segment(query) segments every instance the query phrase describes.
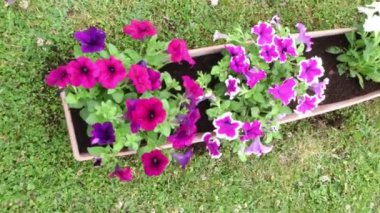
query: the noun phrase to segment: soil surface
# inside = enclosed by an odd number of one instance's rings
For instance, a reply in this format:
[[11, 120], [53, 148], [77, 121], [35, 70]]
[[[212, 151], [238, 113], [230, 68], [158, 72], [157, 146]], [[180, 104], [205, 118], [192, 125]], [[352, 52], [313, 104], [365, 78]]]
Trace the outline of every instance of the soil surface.
[[[335, 56], [324, 51], [331, 46], [347, 47], [348, 43], [344, 35], [340, 35], [318, 38], [313, 39], [314, 44], [312, 51], [304, 54], [308, 57], [307, 58], [315, 56], [322, 57], [323, 65], [326, 71], [323, 78], [328, 77], [330, 81], [326, 91], [326, 98], [321, 105], [342, 101], [358, 96], [364, 95], [377, 90], [380, 90], [380, 84], [377, 84], [371, 81], [365, 81], [365, 87], [363, 90], [360, 86], [357, 79], [350, 78], [346, 75], [340, 76], [337, 71], [336, 66], [338, 63]], [[204, 72], [210, 72], [213, 66], [222, 58], [222, 54], [219, 53], [215, 54], [207, 55], [194, 58], [196, 63], [193, 67], [186, 63], [180, 64], [169, 64], [161, 69], [167, 71], [177, 80], [182, 84], [181, 76], [187, 75], [195, 79], [198, 71], [201, 70]], [[73, 109], [72, 108], [71, 113], [79, 149], [81, 153], [85, 153], [90, 145], [90, 138], [86, 135], [87, 124], [79, 117], [79, 110]], [[205, 101], [198, 105], [201, 113], [201, 118], [197, 123], [198, 131], [201, 132], [211, 131], [213, 128], [212, 123], [209, 121], [205, 112], [209, 105], [209, 101]]]

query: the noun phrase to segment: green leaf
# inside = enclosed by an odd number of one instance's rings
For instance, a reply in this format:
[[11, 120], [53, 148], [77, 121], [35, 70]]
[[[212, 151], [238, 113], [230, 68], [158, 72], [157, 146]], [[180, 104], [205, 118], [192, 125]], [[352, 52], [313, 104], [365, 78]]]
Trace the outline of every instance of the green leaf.
[[330, 46], [332, 47], [328, 47], [326, 50], [327, 53], [335, 54], [339, 54], [344, 52], [343, 49], [337, 46]]
[[345, 54], [342, 54], [338, 56], [337, 59], [338, 61], [347, 63], [348, 62], [350, 61], [350, 57], [349, 56]]
[[140, 61], [141, 59], [142, 61], [142, 56], [139, 56], [141, 55], [137, 52], [131, 49], [128, 49], [124, 52], [126, 53], [128, 57], [132, 59], [132, 62], [130, 63], [136, 63]]
[[164, 63], [168, 57], [167, 54], [161, 53], [159, 54], [151, 55], [147, 55], [146, 58], [148, 64], [156, 68], [161, 68], [164, 64]]
[[87, 149], [90, 155], [96, 156], [100, 157], [99, 156], [104, 153], [108, 153], [109, 151], [109, 147], [91, 147]]
[[117, 56], [119, 55], [119, 51], [117, 50], [116, 46], [112, 45], [114, 44], [108, 43], [107, 42], [107, 47], [110, 54], [110, 55]]
[[100, 52], [99, 51], [99, 55], [103, 58], [109, 58], [110, 56], [108, 52], [104, 50]]
[[116, 103], [121, 103], [124, 99], [124, 93], [122, 91], [118, 90], [117, 92], [112, 93], [112, 95], [111, 95], [113, 99], [114, 99]]
[[80, 46], [79, 45], [75, 45], [74, 48], [74, 52], [73, 53], [75, 58], [77, 58], [84, 55], [84, 53], [82, 51]]

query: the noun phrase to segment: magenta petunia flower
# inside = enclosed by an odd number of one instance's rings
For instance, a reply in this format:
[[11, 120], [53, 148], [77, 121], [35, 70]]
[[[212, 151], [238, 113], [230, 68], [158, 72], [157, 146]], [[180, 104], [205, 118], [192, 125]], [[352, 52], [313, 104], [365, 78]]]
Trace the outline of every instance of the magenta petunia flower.
[[276, 99], [280, 100], [283, 104], [283, 105], [287, 105], [291, 102], [290, 101], [295, 99], [296, 95], [295, 86], [296, 88], [297, 82], [292, 76], [291, 78], [284, 80], [282, 84], [280, 85], [275, 84], [275, 85], [270, 88], [269, 88], [268, 92]]
[[155, 129], [157, 125], [161, 124], [166, 118], [166, 111], [164, 110], [162, 102], [158, 99], [154, 97], [153, 98], [143, 99], [138, 99], [136, 104], [135, 107], [136, 107], [134, 111], [132, 111], [132, 123], [135, 123], [139, 125], [143, 130], [147, 131], [151, 131]]
[[240, 46], [230, 45], [226, 45], [225, 48], [228, 52], [231, 57], [237, 57], [235, 56], [245, 55], [246, 52], [245, 51], [244, 47]]
[[132, 173], [132, 169], [129, 167], [121, 168], [118, 166], [116, 166], [114, 171], [113, 172], [109, 174], [109, 178], [113, 178], [116, 177], [118, 178], [120, 182], [128, 182], [132, 181], [133, 177]]
[[133, 133], [137, 133], [140, 128], [140, 124], [138, 123], [136, 119], [133, 119], [133, 116], [136, 109], [136, 105], [138, 101], [137, 99], [129, 99], [127, 100], [126, 101], [126, 105], [127, 111], [125, 117], [129, 122], [130, 120], [130, 124], [131, 132]]
[[208, 150], [211, 157], [212, 158], [220, 158], [222, 154], [220, 151], [220, 142], [217, 138], [213, 138], [211, 133], [208, 132], [203, 134], [202, 139], [206, 145], [207, 150]]
[[167, 50], [171, 57], [172, 62], [174, 62], [178, 63], [182, 61], [185, 61], [191, 65], [193, 65], [196, 63], [190, 55], [188, 51], [187, 45], [185, 40], [179, 39], [173, 39], [169, 44]]
[[238, 84], [240, 83], [240, 80], [231, 76], [230, 75], [226, 81], [225, 80], [226, 87], [226, 91], [225, 95], [229, 96], [231, 100], [240, 92], [240, 88]]
[[150, 90], [152, 91], [157, 90], [159, 90], [161, 87], [161, 73], [152, 69], [148, 68], [147, 69], [149, 78], [151, 86]]
[[262, 125], [261, 127], [261, 122], [257, 120], [256, 120], [252, 122], [244, 122], [243, 126], [242, 127], [244, 134], [244, 135], [240, 137], [240, 139], [242, 142], [246, 142], [246, 141], [255, 139], [255, 138], [263, 136]]
[[142, 157], [141, 157], [145, 173], [148, 176], [157, 176], [161, 175], [169, 163], [169, 161], [167, 157], [159, 150], [153, 150], [153, 151], [146, 153], [143, 154]]
[[113, 144], [115, 140], [115, 132], [113, 126], [111, 122], [107, 122], [103, 123], [96, 123], [92, 125], [92, 129], [91, 136], [92, 134], [91, 141], [91, 145], [106, 145]]
[[218, 138], [223, 138], [229, 140], [233, 140], [237, 138], [239, 134], [238, 134], [241, 127], [242, 127], [242, 123], [240, 121], [236, 121], [232, 119], [232, 115], [231, 112], [227, 112], [221, 116], [217, 118], [213, 121], [213, 124], [216, 129], [215, 131]]
[[250, 64], [249, 58], [247, 56], [243, 55], [237, 55], [239, 56], [232, 57], [229, 65], [231, 70], [232, 70], [236, 73], [243, 73], [249, 70]]
[[98, 79], [99, 82], [104, 88], [111, 89], [115, 88], [122, 81], [126, 78], [127, 74], [123, 64], [121, 61], [112, 56], [108, 59], [98, 59], [95, 63], [99, 70], [99, 74]]
[[248, 155], [254, 154], [259, 157], [268, 153], [272, 151], [273, 147], [274, 146], [266, 146], [261, 143], [260, 138], [261, 137], [256, 137], [253, 143], [251, 143], [251, 145], [245, 149], [245, 154]]
[[197, 132], [196, 122], [198, 121], [200, 117], [200, 113], [198, 109], [197, 108], [193, 108], [191, 109], [190, 109], [186, 116], [185, 116], [181, 119], [180, 120], [180, 125], [178, 129], [173, 133], [175, 134], [170, 135], [167, 140], [172, 144], [174, 149], [181, 149], [192, 144]]
[[251, 89], [259, 82], [267, 77], [267, 76], [264, 70], [258, 70], [255, 68], [253, 68], [246, 72], [244, 74], [247, 80], [247, 84]]
[[299, 114], [307, 114], [311, 112], [315, 109], [316, 109], [318, 105], [318, 101], [317, 97], [313, 96], [310, 96], [306, 94], [307, 95], [305, 95], [298, 99], [298, 104], [295, 110], [296, 113]]
[[68, 85], [70, 81], [70, 77], [67, 71], [67, 70], [66, 66], [59, 66], [59, 67], [55, 69], [50, 71], [48, 75], [45, 77], [45, 81], [48, 86], [55, 86], [59, 88], [63, 88], [67, 86]]
[[287, 59], [287, 55], [289, 55], [295, 57], [297, 56], [297, 54], [294, 40], [291, 38], [283, 38], [275, 36], [274, 38], [274, 42], [276, 46], [276, 49], [279, 55], [279, 59], [278, 59], [281, 63], [285, 63]]
[[259, 22], [258, 24], [252, 27], [251, 32], [252, 34], [256, 34], [258, 38], [257, 39], [257, 44], [260, 46], [267, 44], [272, 44], [274, 35], [274, 30], [271, 25], [265, 22]]
[[98, 29], [95, 27], [91, 27], [83, 31], [78, 31], [74, 33], [74, 38], [78, 41], [79, 41], [81, 45], [81, 49], [83, 53], [90, 53], [97, 52], [101, 51], [105, 49], [105, 40], [106, 36], [105, 32], [100, 29]]
[[311, 36], [307, 36], [306, 33], [307, 30], [305, 26], [301, 23], [297, 23], [296, 26], [299, 32], [299, 34], [297, 38], [298, 41], [305, 44], [306, 46], [306, 50], [304, 51], [308, 52], [311, 51], [313, 43], [311, 40]]
[[194, 150], [190, 149], [184, 153], [178, 153], [174, 152], [173, 151], [172, 156], [181, 167], [184, 171], [185, 170], [187, 165], [188, 165], [193, 155], [193, 151]]
[[329, 83], [329, 79], [327, 78], [326, 78], [322, 81], [317, 83], [312, 84], [309, 88], [313, 91], [315, 96], [316, 96], [318, 101], [316, 102], [320, 103], [325, 100], [325, 91]]
[[263, 45], [260, 50], [259, 54], [260, 58], [262, 58], [266, 63], [270, 63], [277, 59], [279, 56], [278, 51], [277, 53], [276, 46], [274, 45]]
[[188, 76], [186, 75], [184, 75], [183, 77], [182, 75], [183, 85], [185, 89], [185, 94], [188, 99], [194, 102], [197, 102], [203, 95], [204, 97], [204, 92], [203, 90], [196, 81], [195, 81]]
[[88, 58], [84, 57], [80, 57], [75, 60], [70, 62], [67, 66], [67, 71], [70, 76], [70, 83], [74, 86], [82, 86], [87, 89], [91, 88], [95, 86], [97, 82], [97, 78], [99, 74], [99, 70], [95, 64]]
[[131, 80], [135, 87], [137, 92], [140, 94], [144, 93], [147, 90], [151, 90], [152, 87], [151, 86], [150, 77], [147, 68], [138, 64], [134, 64], [132, 65], [131, 65], [130, 69], [127, 75], [127, 77]]
[[307, 60], [304, 60], [300, 62], [300, 69], [298, 77], [297, 75], [298, 79], [299, 79], [303, 81], [307, 84], [310, 85], [318, 82], [318, 78], [324, 75], [325, 70], [324, 69], [322, 65], [322, 61], [321, 58], [317, 57], [313, 57]]
[[150, 37], [156, 35], [157, 33], [155, 26], [149, 21], [145, 20], [139, 21], [141, 20], [132, 20], [130, 24], [129, 25], [125, 25], [123, 31], [124, 29], [124, 34], [131, 36], [133, 39], [142, 40], [146, 38], [146, 37]]

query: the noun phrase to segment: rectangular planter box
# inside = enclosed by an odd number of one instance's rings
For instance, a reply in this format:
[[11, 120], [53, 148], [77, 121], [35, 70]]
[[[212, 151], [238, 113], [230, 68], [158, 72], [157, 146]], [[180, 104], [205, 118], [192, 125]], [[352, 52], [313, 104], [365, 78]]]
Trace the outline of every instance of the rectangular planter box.
[[[339, 29], [309, 32], [308, 35], [314, 38], [314, 45], [312, 51], [305, 54], [307, 57], [318, 56], [322, 58], [326, 72], [324, 77], [328, 77], [330, 81], [326, 91], [326, 100], [315, 110], [312, 113], [305, 115], [290, 114], [280, 120], [280, 124], [291, 122], [344, 108], [370, 100], [380, 96], [380, 85], [373, 82], [365, 81], [365, 89], [361, 89], [356, 79], [349, 78], [345, 76], [339, 76], [336, 71], [336, 55], [332, 55], [325, 52], [326, 47], [335, 45], [344, 47], [348, 44], [343, 34], [354, 30], [348, 27], [343, 29]], [[65, 101], [65, 94], [63, 91], [60, 95], [62, 102], [67, 126], [74, 158], [79, 161], [90, 160], [94, 158], [86, 151], [86, 147], [78, 143], [85, 143], [89, 144], [89, 139], [86, 134], [85, 122], [80, 119], [78, 110], [71, 110]], [[225, 44], [190, 50], [190, 54], [198, 62], [191, 70], [201, 70], [196, 66], [201, 66], [203, 71], [210, 71], [212, 66], [222, 57], [220, 53], [224, 48]], [[190, 70], [185, 65], [170, 64], [164, 67], [165, 70]], [[201, 108], [202, 119], [196, 124], [200, 123], [201, 129], [210, 129], [210, 123], [204, 115]], [[179, 79], [185, 73], [176, 71], [171, 73], [175, 79]], [[134, 151], [121, 151], [118, 156], [130, 155], [137, 153]], [[193, 143], [201, 142], [202, 133], [198, 133]], [[159, 147], [163, 149], [170, 148], [172, 144], [167, 144]], [[196, 72], [190, 72], [191, 76], [195, 77]], [[291, 36], [297, 36], [296, 33]]]

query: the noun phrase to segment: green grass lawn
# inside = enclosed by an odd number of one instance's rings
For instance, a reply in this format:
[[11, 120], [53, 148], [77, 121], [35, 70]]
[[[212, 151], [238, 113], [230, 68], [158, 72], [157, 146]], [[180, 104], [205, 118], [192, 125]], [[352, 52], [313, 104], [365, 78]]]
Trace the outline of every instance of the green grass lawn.
[[[212, 8], [207, 0], [122, 0], [60, 1], [30, 0], [28, 9], [21, 9], [18, 1], [10, 7], [0, 6], [0, 140], [2, 150], [0, 156], [0, 199], [1, 211], [38, 212], [62, 211], [77, 212], [162, 211], [179, 212], [184, 210], [205, 212], [240, 211], [245, 212], [255, 210], [259, 212], [311, 212], [318, 211], [341, 212], [380, 212], [380, 100], [288, 125], [282, 129], [285, 136], [283, 141], [277, 141], [273, 152], [262, 158], [251, 157], [246, 163], [240, 162], [236, 155], [225, 149], [221, 159], [213, 160], [204, 152], [199, 152], [185, 173], [172, 163], [161, 177], [149, 178], [144, 175], [139, 160], [133, 157], [124, 162], [135, 168], [135, 180], [129, 184], [107, 179], [108, 169], [93, 167], [91, 162], [76, 162], [72, 156], [60, 101], [56, 90], [46, 86], [43, 81], [44, 75], [51, 69], [73, 57], [71, 50], [75, 42], [72, 38], [72, 32], [95, 24], [108, 32], [107, 40], [121, 48], [136, 45], [122, 34], [122, 26], [134, 18], [152, 20], [159, 30], [159, 37], [166, 40], [176, 37], [185, 38], [191, 48], [212, 45], [212, 35], [215, 30], [226, 32], [238, 25], [248, 27], [260, 20], [267, 20], [277, 13], [285, 24], [293, 26], [300, 20], [311, 30], [318, 30], [351, 26], [360, 19], [355, 7], [370, 1], [348, 0], [313, 0], [309, 1], [297, 0], [286, 1], [274, 0], [221, 0], [218, 6]], [[37, 40], [42, 41], [43, 45], [37, 45]]]

